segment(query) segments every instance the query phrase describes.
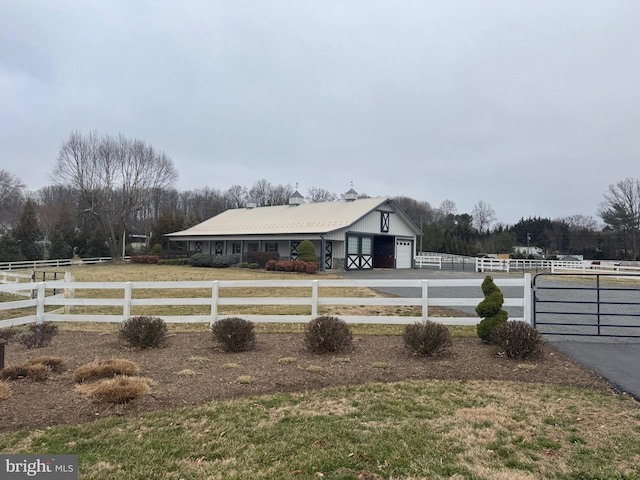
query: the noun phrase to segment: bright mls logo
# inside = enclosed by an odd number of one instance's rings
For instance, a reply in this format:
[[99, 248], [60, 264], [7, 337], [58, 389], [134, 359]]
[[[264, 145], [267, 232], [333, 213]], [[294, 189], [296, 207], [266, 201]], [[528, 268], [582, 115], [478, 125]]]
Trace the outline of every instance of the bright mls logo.
[[28, 479], [67, 480], [78, 480], [78, 455], [0, 455], [0, 479], [4, 480], [23, 479]]

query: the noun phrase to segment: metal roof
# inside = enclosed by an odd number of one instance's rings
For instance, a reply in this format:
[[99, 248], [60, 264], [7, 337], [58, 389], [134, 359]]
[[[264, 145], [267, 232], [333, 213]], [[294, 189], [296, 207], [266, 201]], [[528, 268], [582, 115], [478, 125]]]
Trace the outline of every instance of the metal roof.
[[377, 197], [345, 201], [322, 202], [296, 205], [284, 205], [264, 207], [230, 209], [186, 230], [165, 235], [169, 237], [184, 237], [230, 235], [279, 234], [317, 234], [326, 233], [347, 227], [353, 224], [373, 210], [380, 207], [390, 201], [387, 197]]

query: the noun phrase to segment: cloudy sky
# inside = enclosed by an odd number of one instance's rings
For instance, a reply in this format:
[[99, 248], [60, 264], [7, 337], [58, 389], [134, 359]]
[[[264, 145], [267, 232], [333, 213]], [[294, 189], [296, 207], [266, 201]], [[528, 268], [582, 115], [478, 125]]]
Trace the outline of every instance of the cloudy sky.
[[0, 166], [19, 176], [31, 191], [51, 183], [49, 178], [60, 147], [73, 131], [118, 134], [145, 140], [172, 158], [180, 174], [178, 190], [208, 187], [225, 190], [235, 183], [249, 187], [262, 177], [274, 184], [298, 184], [303, 195], [312, 186], [338, 193], [348, 190], [352, 181], [356, 190], [371, 196], [408, 196], [438, 206], [445, 199], [454, 200], [460, 213], [470, 212], [480, 199], [492, 206], [499, 221], [510, 224], [530, 215], [557, 218], [575, 214], [595, 216], [607, 186], [627, 177], [637, 178], [640, 150], [640, 2], [633, 0], [468, 0], [340, 0], [231, 0], [146, 1], [142, 0], [0, 0]]

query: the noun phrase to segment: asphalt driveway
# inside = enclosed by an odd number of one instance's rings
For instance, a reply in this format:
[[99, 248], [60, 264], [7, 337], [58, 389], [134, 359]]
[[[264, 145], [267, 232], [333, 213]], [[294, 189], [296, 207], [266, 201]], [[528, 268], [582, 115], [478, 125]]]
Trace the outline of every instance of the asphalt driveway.
[[[550, 336], [546, 339], [550, 345], [566, 354], [579, 363], [606, 379], [619, 391], [628, 394], [640, 402], [640, 338], [636, 340], [608, 338], [604, 340], [597, 337], [572, 337]], [[348, 271], [339, 273], [345, 278], [364, 279], [408, 279], [483, 278], [487, 274], [465, 271], [438, 270], [430, 268], [422, 269], [380, 269], [365, 271]], [[403, 296], [415, 296], [414, 289], [388, 288], [385, 292]], [[446, 296], [456, 296], [449, 292]]]

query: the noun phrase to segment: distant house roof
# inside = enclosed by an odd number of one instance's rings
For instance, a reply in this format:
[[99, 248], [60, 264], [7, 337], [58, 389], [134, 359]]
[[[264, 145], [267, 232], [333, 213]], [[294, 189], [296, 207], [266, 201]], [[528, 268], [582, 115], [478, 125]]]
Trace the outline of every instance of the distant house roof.
[[[355, 223], [370, 212], [391, 202], [387, 197], [377, 197], [359, 199], [352, 201], [341, 201], [323, 202], [294, 205], [283, 205], [264, 207], [230, 209], [186, 230], [165, 235], [172, 238], [202, 236], [271, 234], [322, 234], [345, 228]], [[404, 213], [400, 212], [411, 227], [419, 233], [418, 229]]]

